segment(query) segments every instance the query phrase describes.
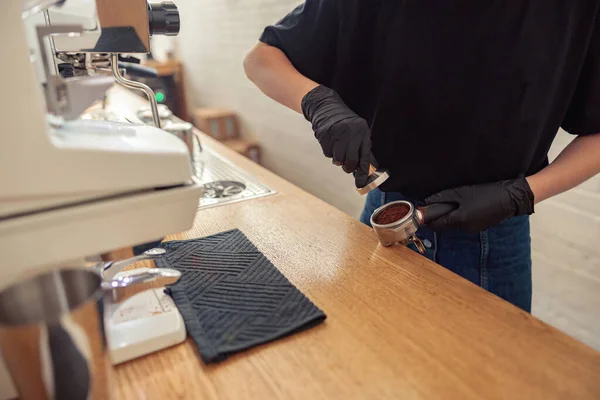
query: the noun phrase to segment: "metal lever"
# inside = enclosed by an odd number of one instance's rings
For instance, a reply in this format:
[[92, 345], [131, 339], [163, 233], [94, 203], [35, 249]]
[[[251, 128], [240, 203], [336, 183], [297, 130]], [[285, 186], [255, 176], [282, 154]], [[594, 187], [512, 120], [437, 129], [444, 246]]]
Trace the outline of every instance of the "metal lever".
[[126, 267], [137, 262], [147, 260], [153, 260], [159, 258], [166, 253], [166, 250], [162, 248], [153, 248], [137, 256], [122, 260], [104, 263], [100, 263], [97, 267], [101, 275], [105, 281], [109, 281], [113, 279], [115, 275], [122, 271]]
[[150, 103], [150, 107], [152, 112], [152, 117], [154, 126], [161, 129], [161, 124], [158, 111], [158, 104], [156, 100], [154, 91], [148, 86], [142, 83], [130, 80], [123, 77], [119, 68], [119, 61], [118, 54], [111, 54], [111, 67], [112, 73], [115, 79], [119, 84], [123, 86], [131, 89], [143, 91], [146, 95]]
[[106, 293], [107, 298], [114, 303], [120, 303], [137, 294], [145, 291], [153, 287], [160, 287], [176, 283], [181, 278], [181, 272], [174, 269], [166, 268], [156, 268], [146, 270], [138, 274], [128, 276], [120, 277], [111, 281], [102, 282], [102, 288]]
[[107, 289], [122, 288], [144, 283], [153, 282], [158, 278], [165, 278], [159, 282], [162, 284], [160, 286], [172, 284], [176, 282], [180, 278], [181, 274], [179, 271], [168, 268], [152, 268], [144, 271], [138, 274], [134, 274], [129, 276], [124, 276], [108, 281], [102, 282], [102, 288]]

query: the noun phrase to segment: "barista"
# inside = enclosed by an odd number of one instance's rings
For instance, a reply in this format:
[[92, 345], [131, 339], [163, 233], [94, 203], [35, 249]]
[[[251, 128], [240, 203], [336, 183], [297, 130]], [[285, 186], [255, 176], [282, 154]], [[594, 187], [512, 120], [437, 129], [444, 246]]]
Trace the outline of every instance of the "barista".
[[[267, 27], [245, 61], [246, 74], [268, 96], [307, 117], [326, 157], [355, 177], [357, 187], [364, 186], [371, 159], [390, 172], [390, 178], [379, 188], [369, 193], [361, 220], [367, 224], [372, 211], [386, 202], [403, 199], [419, 203], [452, 202], [459, 208], [418, 232], [428, 248], [427, 257], [529, 312], [531, 305], [531, 259], [529, 217], [537, 203], [576, 186], [600, 172], [600, 22], [600, 0], [499, 2], [495, 1], [307, 0], [275, 25]], [[577, 136], [550, 166], [547, 153], [559, 127]]]

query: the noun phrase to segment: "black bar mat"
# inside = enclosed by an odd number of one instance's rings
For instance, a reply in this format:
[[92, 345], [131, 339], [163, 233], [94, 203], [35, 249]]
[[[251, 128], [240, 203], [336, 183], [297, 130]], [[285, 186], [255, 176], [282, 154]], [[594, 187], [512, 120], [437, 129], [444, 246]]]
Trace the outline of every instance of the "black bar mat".
[[285, 277], [252, 243], [240, 230], [232, 230], [208, 237], [186, 241], [172, 241], [161, 244], [168, 252], [156, 261], [159, 267], [178, 269], [182, 274], [180, 281], [167, 289], [174, 300], [183, 317], [188, 333], [194, 341], [203, 360], [208, 363], [222, 361], [230, 355], [312, 327], [324, 321], [327, 316], [292, 284]]

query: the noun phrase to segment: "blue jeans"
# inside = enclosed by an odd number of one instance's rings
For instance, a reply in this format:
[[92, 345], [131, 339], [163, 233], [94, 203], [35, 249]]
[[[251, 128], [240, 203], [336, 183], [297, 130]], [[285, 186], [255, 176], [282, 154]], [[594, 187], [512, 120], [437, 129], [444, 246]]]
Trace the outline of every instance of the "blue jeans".
[[[449, 231], [435, 232], [426, 227], [421, 227], [416, 234], [422, 239], [426, 249], [425, 256], [435, 262], [528, 312], [531, 310], [532, 287], [531, 264], [531, 248], [529, 216], [519, 216], [507, 220], [480, 233], [476, 234], [459, 231]], [[365, 206], [360, 220], [370, 226], [370, 217], [375, 209], [388, 202], [399, 200], [407, 200], [419, 205], [423, 205], [395, 192], [385, 192], [375, 189], [368, 194]]]

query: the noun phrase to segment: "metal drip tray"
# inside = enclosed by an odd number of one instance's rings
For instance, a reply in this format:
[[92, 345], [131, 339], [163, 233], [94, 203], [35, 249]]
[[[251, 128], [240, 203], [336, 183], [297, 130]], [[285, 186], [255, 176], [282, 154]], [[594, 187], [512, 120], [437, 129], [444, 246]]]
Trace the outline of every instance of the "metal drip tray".
[[196, 176], [204, 186], [204, 193], [199, 202], [199, 208], [203, 208], [226, 204], [265, 196], [276, 193], [273, 190], [257, 181], [257, 179], [248, 174], [217, 153], [204, 145], [201, 151], [196, 140], [194, 147], [194, 159], [193, 163]]
[[234, 181], [215, 181], [203, 185], [204, 193], [203, 197], [208, 198], [225, 198], [235, 196], [242, 193], [246, 189], [246, 185], [240, 182]]
[[[277, 192], [262, 184], [254, 177], [246, 173], [228, 160], [209, 148], [200, 145], [198, 136], [198, 140], [194, 140], [193, 163], [194, 172], [200, 183], [205, 185], [205, 191], [199, 202], [199, 209], [267, 196]], [[100, 109], [89, 112], [82, 118], [89, 119], [138, 124], [144, 124], [136, 115], [125, 115], [107, 110]], [[178, 118], [173, 116], [170, 120], [177, 123], [184, 122]]]

